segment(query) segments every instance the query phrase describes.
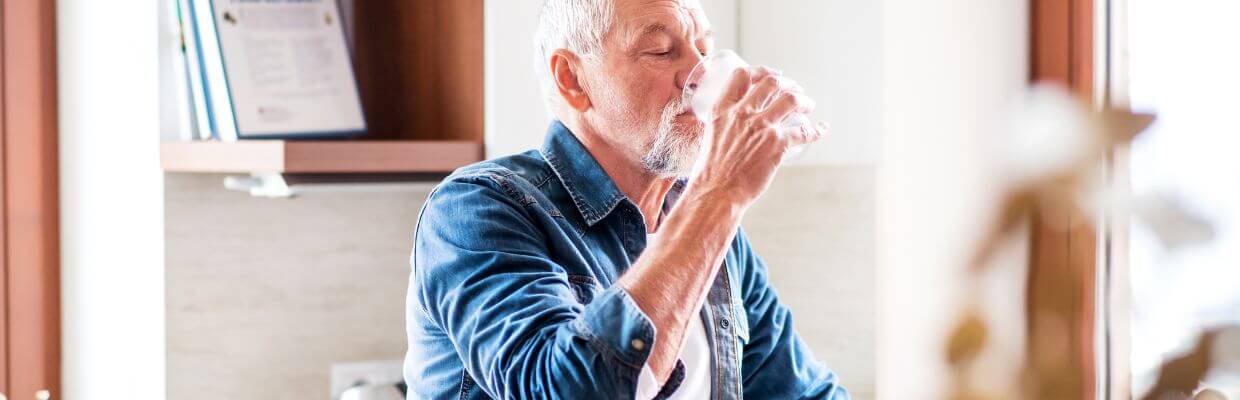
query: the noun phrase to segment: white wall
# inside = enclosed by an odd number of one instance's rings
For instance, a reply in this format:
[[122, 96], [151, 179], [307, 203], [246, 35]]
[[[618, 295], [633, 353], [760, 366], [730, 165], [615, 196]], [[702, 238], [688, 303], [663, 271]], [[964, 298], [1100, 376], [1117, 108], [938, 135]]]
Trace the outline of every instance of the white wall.
[[[815, 350], [815, 355], [837, 374], [856, 398], [867, 399], [883, 394], [884, 387], [876, 384], [876, 265], [875, 168], [882, 158], [883, 110], [884, 20], [882, 0], [740, 0], [738, 6], [739, 53], [752, 64], [772, 66], [800, 83], [819, 104], [813, 119], [830, 122], [831, 130], [823, 142], [813, 145], [780, 174], [783, 180], [791, 177], [807, 188], [790, 196], [769, 190], [759, 206], [774, 209], [761, 220], [747, 219], [747, 229], [781, 220], [802, 222], [777, 229], [766, 229], [765, 236], [753, 238], [771, 263], [772, 277], [784, 301], [794, 310], [798, 330]], [[765, 248], [764, 243], [781, 244]]]
[[884, 10], [883, 114], [885, 138], [879, 176], [879, 291], [878, 386], [884, 399], [935, 398], [944, 388], [945, 369], [941, 362], [944, 334], [958, 318], [965, 250], [975, 243], [984, 214], [995, 206], [989, 201], [994, 185], [981, 155], [1000, 117], [1027, 81], [1027, 2], [1023, 0], [886, 0]]
[[67, 399], [164, 399], [163, 192], [162, 173], [159, 166], [158, 26], [157, 2], [149, 1], [102, 2], [93, 0], [57, 0], [58, 25], [62, 263], [63, 394], [55, 396]]
[[484, 42], [485, 140], [487, 158], [496, 157], [538, 148], [550, 119], [542, 102], [535, 68], [536, 62], [533, 39], [536, 31], [538, 15], [542, 0], [485, 0], [484, 5]]
[[880, 157], [883, 105], [883, 0], [741, 0], [739, 23], [740, 38], [739, 51], [751, 64], [768, 65], [780, 70], [803, 86], [819, 106], [814, 115], [816, 121], [827, 121], [831, 127], [829, 135], [822, 142], [812, 146], [794, 162], [798, 164], [840, 166], [875, 165]]

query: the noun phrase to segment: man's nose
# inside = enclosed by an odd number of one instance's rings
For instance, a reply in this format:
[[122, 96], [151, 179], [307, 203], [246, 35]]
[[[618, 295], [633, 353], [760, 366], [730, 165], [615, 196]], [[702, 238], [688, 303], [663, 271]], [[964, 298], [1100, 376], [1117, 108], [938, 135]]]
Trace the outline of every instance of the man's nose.
[[678, 66], [675, 78], [676, 88], [683, 91], [689, 83], [690, 75], [694, 69], [705, 57], [696, 51], [694, 51], [691, 56], [685, 58], [685, 64]]

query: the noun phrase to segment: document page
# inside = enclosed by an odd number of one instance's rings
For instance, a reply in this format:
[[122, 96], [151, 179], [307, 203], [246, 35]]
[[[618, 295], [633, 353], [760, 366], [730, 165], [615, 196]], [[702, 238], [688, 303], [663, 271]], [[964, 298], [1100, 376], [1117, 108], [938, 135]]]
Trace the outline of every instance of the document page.
[[364, 117], [342, 22], [336, 0], [212, 0], [223, 58], [239, 132], [244, 137], [271, 135], [312, 135], [360, 131], [365, 129]]

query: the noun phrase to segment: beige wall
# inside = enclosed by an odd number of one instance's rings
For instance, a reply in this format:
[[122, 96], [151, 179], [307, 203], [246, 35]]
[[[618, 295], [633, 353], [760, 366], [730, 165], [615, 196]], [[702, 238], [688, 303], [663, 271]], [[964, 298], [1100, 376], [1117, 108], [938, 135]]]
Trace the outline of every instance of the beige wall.
[[[411, 232], [426, 189], [400, 193], [323, 193], [287, 200], [260, 199], [222, 189], [219, 175], [168, 175], [166, 196], [167, 264], [168, 399], [216, 399], [327, 398], [329, 365], [334, 362], [400, 358], [404, 351], [403, 306]], [[793, 308], [797, 326], [820, 359], [824, 360], [860, 398], [874, 398], [874, 170], [866, 168], [793, 167], [783, 172], [765, 199], [748, 214], [745, 224], [760, 254], [766, 259], [782, 299]]]
[[223, 189], [220, 175], [170, 175], [166, 176], [168, 399], [235, 399], [328, 398], [330, 363], [334, 362], [399, 358], [404, 350], [403, 304], [409, 243], [416, 216], [426, 192], [362, 194], [318, 194], [296, 199], [261, 199]]
[[878, 172], [878, 278], [879, 282], [878, 383], [886, 399], [944, 398], [951, 378], [943, 356], [944, 344], [965, 303], [968, 288], [964, 266], [994, 207], [1000, 185], [989, 157], [1013, 100], [1019, 97], [1028, 80], [1028, 0], [884, 0], [883, 160]]

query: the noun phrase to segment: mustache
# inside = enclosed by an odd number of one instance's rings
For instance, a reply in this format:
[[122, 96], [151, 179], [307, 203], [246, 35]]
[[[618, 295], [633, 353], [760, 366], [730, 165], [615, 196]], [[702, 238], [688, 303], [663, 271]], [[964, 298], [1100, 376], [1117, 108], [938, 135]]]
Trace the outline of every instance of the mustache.
[[676, 117], [684, 113], [688, 106], [679, 100], [671, 100], [665, 106], [660, 116], [660, 126], [669, 126], [672, 124]]
[[689, 102], [682, 98], [678, 98], [670, 101], [668, 103], [664, 108], [664, 117], [673, 117], [692, 111]]

